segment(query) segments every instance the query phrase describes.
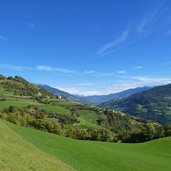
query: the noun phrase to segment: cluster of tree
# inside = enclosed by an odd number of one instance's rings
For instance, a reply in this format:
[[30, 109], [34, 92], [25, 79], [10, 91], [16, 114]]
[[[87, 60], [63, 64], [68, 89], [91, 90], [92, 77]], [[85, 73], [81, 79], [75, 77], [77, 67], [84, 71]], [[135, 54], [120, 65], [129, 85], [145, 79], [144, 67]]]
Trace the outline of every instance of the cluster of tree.
[[63, 134], [63, 131], [60, 124], [54, 120], [46, 119], [34, 119], [30, 124], [30, 126], [36, 129], [37, 129], [48, 132], [53, 133], [60, 135]]
[[29, 106], [25, 108], [18, 108], [14, 106], [10, 106], [10, 107], [4, 109], [2, 113], [1, 112], [0, 117], [9, 121], [13, 123], [21, 126], [25, 126], [30, 127], [51, 133], [62, 134], [62, 129], [60, 124], [54, 119], [50, 119], [46, 118], [46, 117], [48, 113], [44, 110], [37, 108], [39, 107], [33, 106]]
[[[44, 131], [48, 132], [62, 135], [76, 139], [83, 140], [109, 141], [115, 142], [117, 141], [134, 143], [132, 142], [142, 142], [154, 139], [171, 135], [171, 126], [169, 125], [162, 126], [160, 125], [145, 121], [144, 122], [136, 121], [142, 124], [140, 125], [133, 126], [129, 117], [120, 112], [114, 111], [102, 110], [97, 121], [101, 128], [99, 129], [84, 127], [79, 125], [79, 121], [76, 114], [63, 114], [48, 112], [39, 108], [35, 106], [30, 106], [23, 108], [19, 108], [12, 106], [4, 109], [0, 116], [0, 117], [18, 125], [30, 127]], [[72, 108], [71, 112], [75, 112]]]
[[65, 135], [68, 137], [75, 138], [73, 139], [86, 140], [90, 140], [101, 141], [105, 141], [116, 142], [117, 141], [116, 136], [117, 135], [105, 128], [96, 129], [90, 128], [73, 127], [69, 127], [71, 128], [66, 129]]
[[78, 121], [77, 117], [73, 116], [74, 115], [64, 114], [66, 115], [58, 113], [54, 113], [50, 112], [49, 114], [48, 112], [48, 118], [53, 118], [57, 119], [60, 124], [63, 125], [68, 125], [72, 124], [79, 123], [79, 119]]
[[118, 135], [118, 139], [123, 142], [135, 143], [136, 142], [143, 142], [155, 139], [164, 137], [171, 136], [171, 126], [162, 126], [155, 124], [151, 123], [147, 123], [143, 128], [144, 129], [135, 130], [135, 129], [131, 131], [131, 130], [126, 131]]
[[171, 135], [171, 126], [169, 125], [162, 125], [152, 122], [145, 120], [141, 118], [137, 118], [126, 115], [124, 113], [117, 111], [104, 109], [104, 110], [100, 112], [99, 119], [98, 117], [97, 123], [102, 126], [114, 133], [116, 134], [116, 138], [118, 141], [125, 142], [131, 142], [129, 143], [138, 142], [143, 142], [148, 141], [150, 140], [164, 137], [169, 136]]
[[126, 115], [121, 112], [117, 111], [104, 109], [105, 110], [101, 111], [99, 116], [97, 120], [97, 123], [103, 127], [107, 128], [108, 129], [115, 133], [117, 133], [117, 134], [122, 132], [126, 130], [130, 130], [132, 127], [132, 125], [130, 121], [130, 117]]

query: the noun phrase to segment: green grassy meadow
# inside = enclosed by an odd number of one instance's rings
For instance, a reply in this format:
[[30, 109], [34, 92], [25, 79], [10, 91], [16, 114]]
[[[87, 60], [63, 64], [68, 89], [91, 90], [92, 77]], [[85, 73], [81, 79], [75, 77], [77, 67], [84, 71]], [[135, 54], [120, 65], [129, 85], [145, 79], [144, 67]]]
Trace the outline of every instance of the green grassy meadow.
[[69, 110], [67, 110], [67, 109], [63, 107], [58, 105], [45, 104], [41, 104], [37, 106], [40, 107], [40, 108], [45, 110], [49, 112], [57, 112], [63, 114], [69, 114]]
[[78, 110], [79, 116], [79, 118], [78, 118], [80, 122], [81, 125], [94, 128], [101, 128], [99, 127], [101, 126], [97, 125], [96, 120], [98, 117], [97, 113], [93, 112], [94, 111], [84, 110], [80, 110], [79, 112]]
[[9, 107], [10, 106], [15, 106], [20, 108], [25, 107], [29, 105], [33, 105], [31, 104], [36, 105], [38, 105], [36, 103], [28, 99], [21, 99], [23, 100], [18, 99], [14, 99], [12, 100], [4, 101], [0, 101], [0, 111], [1, 111], [5, 108]]
[[[7, 148], [9, 143], [13, 142], [10, 148], [12, 153], [19, 140], [22, 139], [19, 143], [22, 148], [28, 148], [26, 144], [30, 144], [30, 148], [33, 147], [33, 151], [30, 151], [30, 155], [36, 159], [31, 162], [37, 162], [37, 157], [35, 156], [41, 153], [45, 155], [45, 154], [53, 158], [53, 162], [56, 158], [58, 164], [59, 160], [67, 167], [64, 163], [68, 165], [77, 170], [86, 171], [88, 170], [91, 171], [99, 170], [112, 171], [167, 171], [171, 170], [171, 139], [170, 137], [144, 143], [134, 144], [110, 143], [105, 142], [85, 141], [76, 140], [36, 130], [30, 128], [26, 128], [15, 125], [5, 121], [0, 121], [1, 129], [1, 139], [5, 138], [2, 136], [9, 134], [6, 138], [6, 144]], [[12, 132], [14, 137], [20, 138], [18, 141], [12, 140], [10, 132]], [[16, 160], [13, 161], [14, 163], [23, 155], [19, 152]], [[2, 156], [1, 156], [0, 161], [7, 162], [5, 156], [2, 161]], [[14, 166], [18, 167], [16, 163]], [[1, 141], [1, 147], [3, 142]], [[45, 158], [41, 160], [47, 160]], [[49, 168], [48, 170], [54, 170]], [[2, 163], [0, 167], [2, 168]], [[43, 168], [43, 161], [42, 166]]]
[[29, 171], [27, 170], [34, 171], [45, 171], [49, 170], [56, 171], [56, 170], [63, 171], [67, 171], [74, 170], [74, 169], [64, 163], [60, 161], [56, 158], [46, 153], [39, 149], [34, 145], [21, 136], [15, 132], [4, 122], [0, 121], [0, 170], [3, 171]]

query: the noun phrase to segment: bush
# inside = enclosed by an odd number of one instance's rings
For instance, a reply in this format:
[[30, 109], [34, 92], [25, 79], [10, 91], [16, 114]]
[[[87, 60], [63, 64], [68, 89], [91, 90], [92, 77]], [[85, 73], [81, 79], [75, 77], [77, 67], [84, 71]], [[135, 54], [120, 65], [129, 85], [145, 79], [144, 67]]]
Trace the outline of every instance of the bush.
[[60, 126], [57, 122], [48, 120], [36, 119], [31, 122], [30, 123], [31, 126], [37, 129], [48, 132], [58, 134], [60, 134], [58, 135], [62, 134], [62, 130]]

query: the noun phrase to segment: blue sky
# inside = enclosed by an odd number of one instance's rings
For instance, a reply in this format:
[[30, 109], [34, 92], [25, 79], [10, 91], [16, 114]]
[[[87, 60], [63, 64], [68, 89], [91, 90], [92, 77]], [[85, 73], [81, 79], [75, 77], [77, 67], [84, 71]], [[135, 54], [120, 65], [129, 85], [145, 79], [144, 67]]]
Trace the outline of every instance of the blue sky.
[[47, 84], [51, 86], [56, 87], [74, 94], [86, 95], [115, 93], [126, 89], [149, 85], [149, 86], [165, 84], [171, 83], [171, 0], [141, 0], [143, 1], [132, 0], [73, 0], [0, 0], [0, 73], [6, 76], [13, 75], [19, 75], [24, 77], [34, 83]]

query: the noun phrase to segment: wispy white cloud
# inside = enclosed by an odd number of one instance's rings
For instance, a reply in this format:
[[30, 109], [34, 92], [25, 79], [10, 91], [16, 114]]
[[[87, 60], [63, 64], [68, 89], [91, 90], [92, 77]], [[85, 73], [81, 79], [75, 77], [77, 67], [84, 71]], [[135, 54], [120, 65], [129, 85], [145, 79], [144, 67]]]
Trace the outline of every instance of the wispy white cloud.
[[121, 82], [121, 83], [125, 82], [123, 83], [127, 82], [136, 83], [134, 84], [138, 83], [138, 85], [143, 85], [141, 86], [150, 85], [158, 85], [167, 84], [171, 83], [171, 77], [166, 77], [150, 76], [134, 76], [118, 75], [117, 77]]
[[84, 74], [92, 74], [96, 72], [93, 70], [86, 70], [85, 69]]
[[0, 40], [7, 41], [7, 38], [3, 37], [5, 36], [0, 35]]
[[152, 77], [140, 76], [136, 76], [131, 78], [137, 81], [143, 85], [158, 85], [167, 84], [171, 83], [171, 77]]
[[[146, 10], [146, 13], [142, 15], [144, 16], [138, 21], [129, 21], [129, 25], [128, 26], [122, 33], [118, 38], [111, 42], [109, 42], [102, 46], [97, 52], [98, 57], [103, 57], [115, 52], [119, 50], [134, 44], [139, 42], [141, 40], [150, 35], [156, 31], [159, 30], [169, 24], [165, 21], [161, 20], [167, 13], [166, 14], [167, 9], [166, 8], [162, 8], [162, 3], [159, 4], [155, 3], [153, 7], [150, 8], [150, 10]], [[167, 35], [171, 35], [171, 34], [169, 31]], [[168, 19], [163, 19], [166, 20]]]
[[69, 86], [70, 87], [62, 86], [57, 86], [54, 88], [56, 88], [63, 91], [73, 94], [77, 94], [78, 95], [81, 91], [79, 87]]
[[121, 44], [127, 40], [129, 32], [129, 31], [128, 27], [127, 29], [123, 31], [121, 35], [116, 39], [115, 40], [104, 45], [97, 51], [97, 55], [103, 55], [107, 53], [115, 48], [116, 48]]
[[104, 77], [109, 77], [113, 76], [113, 73], [96, 73], [95, 76]]
[[82, 89], [81, 87], [75, 86], [56, 86], [55, 88], [62, 90], [71, 94], [83, 96], [98, 95], [102, 92], [96, 91], [91, 90], [93, 91], [91, 91]]
[[168, 19], [167, 12], [168, 11], [167, 7], [163, 7], [162, 8], [163, 4], [164, 3], [160, 2], [156, 4], [154, 4], [154, 6], [149, 9], [151, 10], [145, 13], [147, 14], [144, 14], [142, 21], [140, 21], [137, 25], [137, 30], [139, 34], [141, 34], [145, 32], [148, 34], [149, 34], [157, 30], [162, 28], [163, 27], [164, 27], [171, 23], [167, 21], [169, 20]]
[[134, 68], [138, 70], [140, 69], [143, 69], [143, 66], [139, 66], [141, 65], [137, 66]]
[[75, 84], [75, 86], [84, 87], [89, 87], [97, 85], [96, 84], [88, 82], [82, 82], [84, 83]]
[[105, 73], [99, 72], [92, 70], [86, 70], [85, 69], [84, 74], [88, 74], [92, 76], [102, 77], [106, 77], [113, 76], [113, 73]]
[[126, 74], [128, 72], [124, 70], [119, 70], [121, 71], [117, 71], [117, 74]]
[[156, 86], [170, 84], [171, 82], [171, 77], [149, 77], [141, 76], [137, 76], [135, 77], [127, 77], [127, 78], [126, 82], [125, 80], [121, 80], [117, 83], [107, 87], [103, 93], [104, 94], [108, 94], [120, 92], [125, 90], [139, 87], [150, 86]]
[[33, 70], [32, 69], [31, 67], [21, 66], [15, 66], [14, 64], [14, 66], [6, 64], [0, 64], [0, 69], [6, 69], [20, 71], [29, 70]]
[[137, 29], [139, 33], [145, 32], [144, 31], [144, 27], [146, 26], [147, 22], [147, 20], [145, 19], [138, 25]]
[[145, 31], [146, 27], [150, 26], [151, 25], [158, 14], [160, 10], [159, 6], [158, 6], [153, 10], [151, 11], [149, 15], [144, 18], [139, 24], [137, 27], [137, 31], [140, 33], [143, 33]]
[[36, 68], [37, 70], [44, 71], [54, 71], [54, 68], [53, 68], [49, 66], [42, 65], [38, 65]]
[[116, 84], [113, 85], [108, 87], [104, 93], [105, 94], [117, 93], [125, 90], [134, 88], [138, 87], [142, 87], [143, 86], [136, 83], [130, 83], [132, 82], [128, 83], [130, 82], [126, 83], [122, 83]]
[[37, 70], [42, 71], [48, 71], [59, 72], [67, 74], [75, 74], [78, 72], [71, 70], [65, 69], [53, 67], [44, 65], [38, 65], [36, 68]]
[[60, 72], [66, 74], [75, 74], [78, 72], [66, 69], [52, 67], [44, 65], [39, 65], [35, 67], [21, 66], [14, 65], [4, 64], [0, 64], [0, 69], [16, 70], [17, 71], [26, 71], [24, 70], [29, 71], [29, 70], [32, 71], [30, 70], [34, 71], [32, 70], [37, 71], [35, 70], [40, 71], [46, 71], [53, 72], [51, 71], [56, 72]]

